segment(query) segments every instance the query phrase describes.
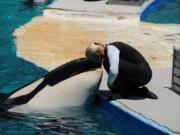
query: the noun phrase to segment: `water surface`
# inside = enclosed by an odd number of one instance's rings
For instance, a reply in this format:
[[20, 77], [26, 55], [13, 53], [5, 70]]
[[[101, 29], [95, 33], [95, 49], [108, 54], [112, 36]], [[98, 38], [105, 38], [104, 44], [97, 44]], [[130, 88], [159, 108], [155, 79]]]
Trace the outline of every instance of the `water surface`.
[[14, 39], [13, 34], [14, 30], [22, 25], [23, 25], [29, 21], [35, 16], [41, 15], [43, 10], [47, 5], [47, 3], [35, 4], [30, 1], [32, 0], [1, 0], [0, 3], [0, 56], [0, 78], [1, 76], [0, 83], [0, 92], [4, 93], [8, 93], [31, 81], [36, 79], [45, 74], [47, 71], [41, 68], [36, 65], [21, 58], [17, 57], [16, 52], [16, 46], [14, 42]]
[[42, 111], [38, 110], [33, 110], [32, 108], [31, 112], [25, 113], [17, 113], [1, 114], [0, 117], [0, 134], [7, 135], [57, 135], [92, 135], [124, 135], [112, 122], [109, 117], [109, 112], [108, 112], [97, 106], [90, 106], [86, 108], [77, 107], [65, 108], [64, 108], [53, 110], [46, 110]]
[[144, 21], [158, 23], [167, 23], [180, 24], [180, 0], [165, 0], [165, 3], [161, 4], [156, 7], [156, 9], [151, 12], [145, 17]]

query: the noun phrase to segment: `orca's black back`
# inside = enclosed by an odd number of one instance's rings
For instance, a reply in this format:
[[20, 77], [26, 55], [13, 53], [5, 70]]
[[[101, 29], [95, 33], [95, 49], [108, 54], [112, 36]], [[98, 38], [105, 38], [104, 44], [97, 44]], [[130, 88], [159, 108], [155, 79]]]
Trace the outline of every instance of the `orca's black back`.
[[60, 82], [77, 74], [90, 70], [97, 68], [101, 66], [101, 64], [95, 64], [91, 62], [85, 58], [79, 58], [81, 59], [76, 59], [65, 64], [59, 67], [51, 72], [46, 76], [44, 81], [46, 81], [48, 85], [51, 85], [52, 86], [59, 82]]
[[[53, 70], [41, 78], [45, 78], [44, 79], [32, 92], [22, 96], [16, 99], [18, 100], [15, 100], [21, 103], [19, 104], [27, 102], [35, 95], [40, 91], [47, 85], [53, 86], [54, 85], [71, 77], [80, 73], [81, 73], [101, 67], [101, 64], [96, 64], [91, 62], [85, 58], [78, 58], [80, 59], [76, 59], [64, 64]], [[4, 101], [9, 97], [18, 91], [19, 91], [23, 88], [31, 84], [40, 79], [40, 78], [36, 80], [29, 83], [14, 91], [8, 94], [0, 94], [0, 105]]]

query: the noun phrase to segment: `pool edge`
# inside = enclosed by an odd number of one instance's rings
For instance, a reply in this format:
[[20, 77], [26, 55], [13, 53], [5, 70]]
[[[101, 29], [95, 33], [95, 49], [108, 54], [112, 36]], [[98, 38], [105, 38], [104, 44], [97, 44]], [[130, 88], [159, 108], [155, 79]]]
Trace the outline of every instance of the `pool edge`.
[[127, 108], [119, 103], [115, 101], [109, 101], [103, 96], [99, 94], [97, 100], [97, 101], [100, 106], [101, 107], [111, 113], [111, 115], [117, 120], [111, 120], [114, 122], [119, 125], [116, 125], [120, 130], [128, 134], [129, 135], [167, 135], [177, 135], [179, 134], [165, 127], [161, 126], [157, 123], [152, 120], [146, 118], [142, 115], [135, 112], [131, 111]]

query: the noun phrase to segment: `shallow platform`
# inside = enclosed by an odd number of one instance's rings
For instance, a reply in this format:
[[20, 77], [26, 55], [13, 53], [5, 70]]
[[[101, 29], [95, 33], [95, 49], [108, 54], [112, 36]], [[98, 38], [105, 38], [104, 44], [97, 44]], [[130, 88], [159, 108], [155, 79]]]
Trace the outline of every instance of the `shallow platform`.
[[[148, 86], [149, 90], [157, 94], [158, 98], [157, 100], [150, 99], [146, 98], [139, 98], [119, 99], [115, 100], [116, 103], [122, 105], [120, 106], [124, 106], [125, 110], [126, 110], [140, 114], [145, 117], [145, 118], [153, 121], [161, 126], [169, 129], [173, 131], [173, 132], [177, 132], [180, 133], [180, 117], [177, 115], [180, 114], [180, 96], [168, 88], [171, 86], [171, 68], [162, 68], [156, 69], [158, 68], [154, 69], [153, 70], [153, 77], [151, 81], [147, 86]], [[106, 81], [107, 76], [108, 75], [104, 74], [102, 83], [100, 89], [101, 90], [107, 90]]]
[[107, 12], [116, 13], [121, 13], [136, 14], [140, 12], [141, 7], [137, 5], [121, 5], [119, 4], [115, 5], [111, 5], [107, 4], [107, 2], [108, 0], [93, 1], [75, 0], [58, 0], [50, 4], [48, 8], [59, 9], [66, 10], [79, 11], [90, 12], [103, 13]]

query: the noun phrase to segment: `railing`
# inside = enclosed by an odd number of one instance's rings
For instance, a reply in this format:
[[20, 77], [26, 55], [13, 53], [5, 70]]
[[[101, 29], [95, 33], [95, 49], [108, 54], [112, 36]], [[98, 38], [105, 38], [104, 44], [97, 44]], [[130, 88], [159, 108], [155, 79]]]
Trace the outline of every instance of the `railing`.
[[173, 67], [172, 72], [172, 86], [171, 86], [173, 90], [179, 94], [180, 94], [180, 46], [174, 46], [173, 49], [173, 65], [172, 69]]

